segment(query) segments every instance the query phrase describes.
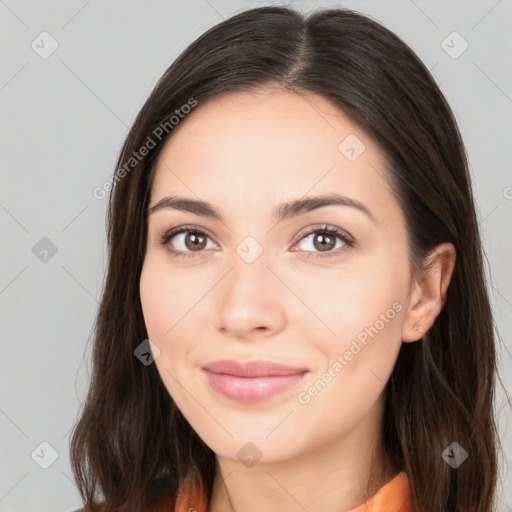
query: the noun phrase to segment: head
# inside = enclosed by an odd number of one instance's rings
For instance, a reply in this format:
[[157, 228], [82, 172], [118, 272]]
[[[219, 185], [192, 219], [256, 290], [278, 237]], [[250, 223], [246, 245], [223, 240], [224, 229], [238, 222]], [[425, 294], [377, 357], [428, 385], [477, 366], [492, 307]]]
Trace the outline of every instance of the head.
[[[211, 488], [215, 457], [238, 459], [242, 450], [252, 449], [262, 463], [289, 460], [335, 441], [378, 426], [380, 433], [375, 453], [409, 475], [414, 502], [427, 510], [490, 510], [496, 470], [492, 398], [495, 357], [491, 314], [483, 274], [482, 253], [465, 152], [452, 112], [427, 69], [401, 39], [370, 19], [350, 10], [325, 10], [306, 16], [287, 8], [267, 7], [244, 12], [210, 29], [182, 53], [160, 80], [137, 117], [120, 154], [108, 211], [109, 267], [96, 328], [94, 374], [84, 412], [72, 438], [75, 474], [87, 501], [100, 489], [111, 507], [129, 502], [147, 506], [192, 476]], [[221, 359], [273, 361], [304, 370], [300, 382], [287, 391], [251, 404], [230, 400], [211, 389], [204, 366]], [[471, 455], [455, 472], [440, 454], [455, 440]], [[155, 364], [144, 365], [133, 353], [150, 338]], [[87, 458], [92, 469], [87, 473], [81, 463]], [[136, 163], [125, 172], [130, 156]]]

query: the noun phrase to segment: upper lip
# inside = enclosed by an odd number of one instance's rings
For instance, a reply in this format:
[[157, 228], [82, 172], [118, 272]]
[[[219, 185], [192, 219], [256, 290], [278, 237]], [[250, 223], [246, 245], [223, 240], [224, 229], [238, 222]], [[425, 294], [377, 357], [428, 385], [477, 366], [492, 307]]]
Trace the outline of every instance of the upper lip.
[[220, 373], [243, 377], [285, 376], [299, 374], [308, 371], [306, 368], [300, 368], [288, 366], [282, 364], [261, 360], [256, 360], [244, 362], [233, 360], [219, 360], [205, 365], [202, 369], [215, 373]]

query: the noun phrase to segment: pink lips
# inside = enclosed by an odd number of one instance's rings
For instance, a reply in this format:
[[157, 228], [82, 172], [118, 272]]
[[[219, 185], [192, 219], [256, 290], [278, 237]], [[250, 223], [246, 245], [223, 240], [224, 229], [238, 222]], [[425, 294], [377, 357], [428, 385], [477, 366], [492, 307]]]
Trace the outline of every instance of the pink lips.
[[203, 368], [213, 389], [231, 399], [244, 402], [255, 402], [264, 400], [284, 391], [299, 383], [309, 371], [304, 368], [296, 368], [266, 361], [252, 361], [244, 363], [233, 360], [222, 360], [207, 364]]

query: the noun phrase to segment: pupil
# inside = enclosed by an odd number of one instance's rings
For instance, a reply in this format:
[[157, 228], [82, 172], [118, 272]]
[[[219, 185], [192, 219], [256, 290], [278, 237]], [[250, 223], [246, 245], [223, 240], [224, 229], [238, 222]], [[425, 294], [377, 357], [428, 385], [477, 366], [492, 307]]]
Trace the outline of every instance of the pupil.
[[186, 240], [186, 244], [189, 249], [194, 248], [203, 248], [201, 247], [204, 243], [204, 240], [202, 244], [201, 238], [205, 238], [200, 235], [192, 233], [191, 233], [189, 238], [188, 236]]
[[[329, 235], [321, 234], [316, 237], [316, 240], [320, 242], [320, 248], [323, 250], [327, 250], [333, 247], [332, 240], [331, 240], [330, 244], [328, 240], [333, 238]], [[325, 242], [327, 238], [327, 243], [325, 243]]]

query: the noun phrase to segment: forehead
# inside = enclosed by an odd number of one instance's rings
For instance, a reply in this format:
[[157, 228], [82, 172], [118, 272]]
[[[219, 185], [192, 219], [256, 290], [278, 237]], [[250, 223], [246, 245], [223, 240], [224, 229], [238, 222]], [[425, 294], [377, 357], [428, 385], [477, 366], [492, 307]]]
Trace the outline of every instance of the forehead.
[[[231, 93], [199, 105], [176, 127], [159, 156], [152, 187], [152, 204], [171, 192], [201, 197], [219, 205], [246, 206], [251, 208], [271, 202], [276, 203], [306, 195], [334, 192], [360, 199], [366, 198], [374, 203], [392, 199], [383, 170], [383, 156], [369, 137], [341, 111], [325, 98], [315, 94], [298, 94], [281, 90], [264, 90], [256, 92]], [[233, 198], [237, 197], [239, 202], [235, 205]]]

